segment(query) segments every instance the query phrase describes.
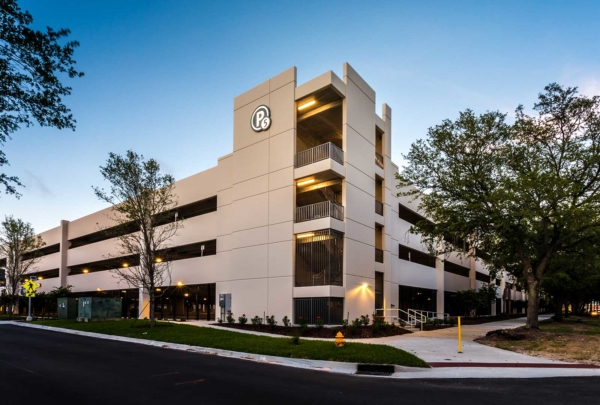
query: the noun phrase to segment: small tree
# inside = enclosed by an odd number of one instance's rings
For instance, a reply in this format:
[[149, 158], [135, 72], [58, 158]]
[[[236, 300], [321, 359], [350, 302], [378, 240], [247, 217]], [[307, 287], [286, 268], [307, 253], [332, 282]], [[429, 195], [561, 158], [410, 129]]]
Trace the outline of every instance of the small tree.
[[[144, 160], [144, 157], [129, 150], [124, 157], [110, 152], [106, 165], [100, 168], [103, 176], [110, 184], [109, 191], [94, 186], [95, 193], [99, 199], [112, 204], [112, 213], [110, 218], [116, 223], [117, 227], [105, 228], [109, 232], [114, 232], [119, 248], [119, 255], [114, 257], [135, 255], [139, 260], [139, 264], [112, 270], [113, 274], [133, 288], [141, 288], [149, 295], [150, 317], [150, 324], [153, 328], [155, 324], [154, 304], [157, 295], [155, 288], [171, 284], [171, 272], [169, 252], [170, 240], [182, 225], [176, 214], [177, 199], [174, 193], [174, 177], [167, 174], [161, 174], [159, 165], [154, 159]], [[122, 229], [132, 229], [132, 224], [136, 232], [123, 234]]]
[[[80, 45], [77, 41], [70, 41], [63, 44], [58, 43], [71, 33], [68, 29], [54, 30], [48, 26], [45, 32], [35, 30], [30, 27], [34, 20], [29, 12], [21, 10], [15, 0], [1, 0], [0, 5], [0, 85], [2, 92], [0, 99], [0, 147], [22, 126], [31, 126], [35, 122], [42, 126], [49, 126], [61, 129], [75, 129], [75, 121], [70, 111], [63, 102], [64, 97], [71, 94], [71, 88], [63, 85], [58, 77], [63, 75], [72, 78], [83, 76], [83, 73], [75, 70], [74, 49]], [[6, 193], [19, 196], [15, 187], [21, 185], [17, 177], [0, 173], [0, 185], [4, 186]], [[0, 149], [0, 167], [9, 163], [4, 154]]]
[[6, 291], [11, 303], [10, 314], [14, 313], [17, 307], [19, 291], [19, 286], [26, 273], [30, 272], [35, 269], [35, 264], [40, 261], [41, 255], [39, 249], [45, 245], [40, 235], [36, 235], [32, 225], [24, 222], [20, 219], [16, 219], [12, 216], [6, 216], [4, 220], [0, 224], [0, 257], [6, 258]]

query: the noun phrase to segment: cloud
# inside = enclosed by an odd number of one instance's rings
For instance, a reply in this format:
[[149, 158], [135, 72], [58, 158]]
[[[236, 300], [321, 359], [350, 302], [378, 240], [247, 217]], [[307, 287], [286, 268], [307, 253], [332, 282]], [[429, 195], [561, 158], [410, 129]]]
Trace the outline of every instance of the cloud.
[[585, 95], [589, 97], [596, 96], [600, 96], [600, 79], [593, 78], [589, 78], [589, 79], [583, 81], [579, 88], [581, 94]]

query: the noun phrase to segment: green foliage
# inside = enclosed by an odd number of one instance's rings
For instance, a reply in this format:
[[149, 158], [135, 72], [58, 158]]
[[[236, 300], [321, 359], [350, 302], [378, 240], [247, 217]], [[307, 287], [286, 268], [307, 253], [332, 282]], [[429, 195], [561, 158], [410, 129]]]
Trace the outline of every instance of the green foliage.
[[[60, 83], [59, 76], [66, 75], [71, 78], [80, 77], [84, 74], [75, 70], [74, 49], [80, 45], [77, 41], [70, 41], [61, 46], [59, 42], [71, 33], [68, 29], [54, 30], [48, 26], [45, 33], [31, 28], [34, 19], [29, 12], [21, 10], [15, 0], [3, 0], [0, 4], [0, 42], [0, 86], [2, 90], [0, 101], [0, 147], [22, 126], [29, 127], [36, 122], [42, 126], [49, 126], [61, 129], [75, 129], [75, 121], [70, 111], [63, 102], [63, 98], [71, 94], [71, 88]], [[0, 185], [4, 186], [6, 194], [13, 194], [19, 197], [15, 187], [22, 185], [17, 177], [0, 173]], [[0, 167], [9, 163], [5, 155], [0, 149]]]
[[368, 314], [366, 315], [361, 315], [361, 317], [360, 318], [363, 326], [369, 326], [370, 322], [370, 318]]
[[235, 319], [232, 312], [228, 312], [226, 316], [226, 320], [228, 324], [233, 324], [235, 323]]
[[251, 317], [251, 321], [252, 325], [257, 326], [258, 326], [262, 325], [263, 321], [263, 318], [259, 317], [260, 316], [256, 316], [252, 318]]
[[240, 325], [244, 325], [246, 324], [248, 320], [245, 314], [244, 314], [240, 317], [238, 317], [238, 321]]
[[492, 283], [482, 285], [479, 290], [470, 289], [466, 290], [458, 290], [453, 297], [455, 303], [460, 314], [464, 316], [476, 316], [478, 310], [487, 310], [496, 299], [496, 292], [498, 287]]
[[70, 320], [62, 321], [37, 321], [36, 324], [121, 336], [172, 343], [185, 344], [202, 347], [265, 355], [279, 356], [290, 358], [377, 364], [393, 364], [414, 367], [429, 367], [424, 361], [413, 355], [402, 350], [387, 345], [347, 342], [342, 350], [335, 346], [331, 340], [326, 341], [312, 340], [297, 340], [299, 345], [293, 344], [292, 339], [261, 336], [224, 330], [215, 328], [204, 328], [190, 325], [174, 324], [170, 327], [146, 328], [131, 328], [132, 320], [83, 323]]
[[276, 324], [277, 326], [277, 322], [275, 319], [274, 315], [270, 315], [272, 316], [267, 316], [266, 319], [267, 324], [272, 328], [270, 329], [275, 329]]
[[283, 317], [282, 322], [285, 328], [286, 327], [290, 327], [291, 325], [291, 321], [287, 315]]
[[324, 324], [324, 320], [319, 316], [318, 315], [315, 321], [315, 327], [321, 329], [319, 328], [323, 328]]
[[600, 178], [597, 174], [600, 169], [600, 96], [589, 98], [578, 95], [576, 88], [564, 88], [556, 84], [549, 84], [534, 105], [535, 116], [528, 116], [521, 105], [516, 109], [516, 119], [513, 125], [507, 124], [503, 113], [493, 112], [477, 115], [470, 110], [461, 113], [456, 121], [447, 120], [429, 129], [427, 139], [415, 142], [406, 156], [407, 164], [398, 177], [401, 196], [420, 197], [420, 209], [430, 221], [419, 221], [410, 231], [423, 234], [431, 250], [438, 254], [452, 250], [467, 254], [472, 246], [484, 260], [493, 276], [499, 271], [508, 271], [527, 283], [530, 303], [527, 326], [537, 328], [537, 303], [543, 278], [548, 265], [557, 255], [575, 249], [600, 230]]
[[346, 318], [347, 319], [343, 319], [342, 322], [342, 326], [343, 328], [347, 328], [349, 324], [349, 320]]

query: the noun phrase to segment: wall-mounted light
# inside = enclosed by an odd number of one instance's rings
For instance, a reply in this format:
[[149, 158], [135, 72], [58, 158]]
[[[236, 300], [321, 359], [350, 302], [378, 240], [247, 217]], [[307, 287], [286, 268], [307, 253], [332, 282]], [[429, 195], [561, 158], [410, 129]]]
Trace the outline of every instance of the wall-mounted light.
[[178, 281], [177, 284], [178, 287], [180, 287], [184, 286], [184, 283], [182, 281]]
[[155, 260], [156, 263], [161, 263], [162, 262], [162, 258], [157, 257]]
[[156, 288], [157, 293], [158, 292], [161, 292], [161, 288]]
[[85, 274], [89, 273], [89, 269], [84, 269], [81, 271]]
[[185, 297], [189, 297], [189, 293], [185, 293], [184, 295]]
[[300, 239], [314, 236], [314, 233], [312, 232], [307, 232], [309, 233], [304, 233], [296, 235], [297, 239]]
[[128, 292], [126, 290], [122, 290], [123, 294], [124, 293]]
[[43, 277], [42, 276], [38, 276], [37, 279], [38, 280], [43, 280]]
[[98, 292], [103, 291], [99, 288], [97, 288], [97, 290]]
[[122, 266], [124, 268], [128, 268], [129, 266], [129, 264], [127, 263], [123, 263]]
[[298, 188], [299, 187], [307, 185], [315, 182], [315, 179], [311, 179], [303, 181], [297, 183]]
[[363, 289], [367, 289], [369, 286], [370, 285], [366, 282], [365, 282], [361, 284], [362, 288]]
[[309, 107], [315, 104], [316, 102], [316, 100], [312, 100], [299, 106], [298, 109], [299, 111]]

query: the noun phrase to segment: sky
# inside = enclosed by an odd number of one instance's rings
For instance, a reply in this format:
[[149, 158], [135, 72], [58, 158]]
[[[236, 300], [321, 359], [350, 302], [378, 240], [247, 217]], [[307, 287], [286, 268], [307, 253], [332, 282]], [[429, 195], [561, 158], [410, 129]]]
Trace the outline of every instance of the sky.
[[257, 1], [143, 0], [20, 0], [21, 7], [34, 15], [34, 28], [70, 28], [70, 38], [81, 42], [75, 53], [77, 68], [85, 72], [85, 78], [64, 80], [74, 91], [65, 101], [77, 121], [76, 131], [34, 127], [21, 129], [3, 147], [11, 165], [0, 168], [5, 173], [18, 176], [26, 187], [20, 189], [21, 198], [0, 194], [0, 217], [11, 214], [32, 224], [38, 233], [56, 227], [63, 220], [73, 220], [107, 207], [94, 194], [91, 186], [106, 186], [98, 170], [111, 152], [122, 154], [129, 149], [159, 161], [163, 171], [181, 179], [217, 165], [217, 159], [233, 150], [233, 98], [292, 66], [298, 67], [298, 85], [332, 69], [341, 78], [343, 62], [349, 62], [377, 93], [377, 114], [386, 102], [393, 110], [392, 158], [400, 166], [413, 141], [426, 137], [428, 129], [468, 108], [480, 113], [497, 109], [512, 116], [519, 103], [531, 107], [544, 86], [552, 82], [579, 87], [582, 93], [600, 96], [600, 1], [353, 1]]

